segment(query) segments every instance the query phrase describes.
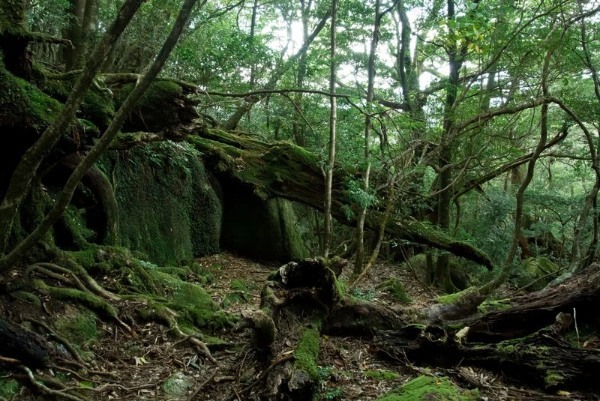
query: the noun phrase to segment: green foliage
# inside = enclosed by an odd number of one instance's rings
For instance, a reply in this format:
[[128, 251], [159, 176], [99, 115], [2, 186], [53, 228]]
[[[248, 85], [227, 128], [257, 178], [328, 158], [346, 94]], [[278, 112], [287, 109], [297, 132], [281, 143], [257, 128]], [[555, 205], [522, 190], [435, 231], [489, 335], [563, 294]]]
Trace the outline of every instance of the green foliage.
[[7, 400], [15, 396], [19, 391], [21, 386], [17, 380], [13, 379], [5, 376], [4, 372], [0, 371], [3, 374], [0, 378], [0, 397]]
[[245, 303], [249, 302], [251, 298], [248, 286], [249, 285], [242, 280], [238, 279], [234, 279], [230, 284], [230, 288], [233, 292], [228, 293], [223, 300], [223, 306], [226, 307], [231, 304], [238, 303]]

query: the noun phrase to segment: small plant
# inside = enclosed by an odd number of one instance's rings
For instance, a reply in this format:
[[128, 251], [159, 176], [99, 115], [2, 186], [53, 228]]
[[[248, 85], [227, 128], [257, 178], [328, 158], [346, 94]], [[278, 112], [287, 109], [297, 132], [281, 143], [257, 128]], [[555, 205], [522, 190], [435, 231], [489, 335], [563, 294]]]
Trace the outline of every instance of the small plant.
[[[320, 399], [325, 401], [329, 401], [340, 400], [343, 395], [343, 392], [340, 388], [336, 387], [323, 386], [320, 393]], [[328, 381], [332, 377], [334, 368], [331, 366], [318, 366], [317, 373], [318, 379], [320, 383], [324, 383]]]
[[322, 392], [321, 397], [322, 400], [327, 401], [341, 400], [343, 395], [343, 391], [338, 387], [325, 387]]
[[354, 298], [361, 301], [370, 301], [374, 299], [375, 297], [375, 292], [372, 290], [363, 290], [358, 288], [354, 288], [351, 295]]

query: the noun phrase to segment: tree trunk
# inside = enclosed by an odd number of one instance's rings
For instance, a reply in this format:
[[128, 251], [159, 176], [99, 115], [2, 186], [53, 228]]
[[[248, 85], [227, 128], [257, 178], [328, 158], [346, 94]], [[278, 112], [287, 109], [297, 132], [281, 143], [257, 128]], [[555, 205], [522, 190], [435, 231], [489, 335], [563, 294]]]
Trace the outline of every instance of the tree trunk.
[[[362, 185], [363, 195], [366, 199], [370, 186], [370, 175], [371, 171], [370, 150], [370, 134], [372, 126], [372, 121], [374, 90], [376, 53], [380, 35], [380, 28], [381, 20], [383, 16], [380, 11], [381, 4], [380, 0], [376, 0], [375, 5], [375, 14], [369, 58], [367, 69], [368, 81], [366, 97], [366, 108], [364, 132], [364, 170], [362, 173]], [[353, 275], [356, 279], [362, 273], [364, 265], [365, 255], [364, 233], [365, 221], [369, 205], [365, 198], [361, 207], [357, 221], [356, 234], [356, 245], [357, 245]]]
[[[254, 188], [255, 192], [264, 198], [281, 197], [298, 202], [323, 212], [325, 188], [325, 179], [317, 157], [303, 149], [290, 143], [282, 142], [271, 143], [260, 140], [248, 135], [239, 135], [203, 126], [189, 126], [186, 131], [197, 135], [187, 135], [186, 140], [194, 145], [203, 155], [204, 163], [218, 173], [228, 175]], [[385, 226], [385, 232], [395, 238], [435, 247], [472, 260], [491, 269], [493, 264], [487, 255], [467, 243], [456, 241], [434, 228], [410, 218], [404, 220], [393, 217]], [[349, 206], [347, 184], [353, 177], [338, 166], [334, 171], [332, 191], [332, 215], [341, 222], [347, 224], [356, 224], [355, 220], [349, 221], [343, 210]], [[371, 211], [365, 222], [365, 228], [377, 231], [383, 217], [381, 212]]]
[[331, 29], [330, 40], [331, 44], [330, 59], [330, 74], [329, 89], [331, 94], [330, 101], [329, 138], [329, 150], [326, 174], [326, 180], [324, 214], [324, 225], [323, 246], [322, 253], [324, 257], [328, 257], [332, 242], [332, 217], [331, 213], [332, 201], [333, 171], [335, 164], [336, 140], [337, 101], [334, 95], [336, 91], [336, 72], [337, 66], [335, 61], [336, 53], [337, 6], [337, 0], [333, 0], [331, 7]]

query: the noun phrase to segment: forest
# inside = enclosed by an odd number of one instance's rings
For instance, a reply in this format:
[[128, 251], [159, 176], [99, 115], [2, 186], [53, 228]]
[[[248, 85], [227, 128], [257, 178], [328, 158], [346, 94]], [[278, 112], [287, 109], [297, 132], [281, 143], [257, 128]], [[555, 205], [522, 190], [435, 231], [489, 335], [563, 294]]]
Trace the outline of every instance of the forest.
[[377, 400], [381, 401], [558, 400], [600, 400], [600, 208], [597, 201], [600, 188], [600, 0], [0, 0], [0, 291], [0, 400], [258, 400]]

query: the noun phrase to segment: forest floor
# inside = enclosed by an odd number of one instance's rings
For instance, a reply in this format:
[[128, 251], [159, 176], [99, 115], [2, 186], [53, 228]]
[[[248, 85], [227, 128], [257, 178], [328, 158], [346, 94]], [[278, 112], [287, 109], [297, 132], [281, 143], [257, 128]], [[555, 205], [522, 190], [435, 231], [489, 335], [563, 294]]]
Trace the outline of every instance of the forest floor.
[[[253, 350], [249, 342], [251, 334], [248, 329], [224, 329], [205, 339], [217, 364], [212, 362], [197, 353], [185, 340], [175, 341], [168, 328], [155, 322], [135, 324], [131, 333], [127, 333], [114, 324], [96, 318], [99, 336], [87, 349], [93, 354], [91, 367], [85, 371], [60, 368], [37, 370], [36, 375], [41, 378], [58, 377], [64, 384], [80, 387], [83, 400], [206, 400], [219, 401], [258, 400], [261, 373], [268, 367]], [[501, 374], [458, 366], [447, 368], [416, 366], [406, 361], [389, 362], [377, 357], [368, 338], [322, 336], [318, 363], [321, 380], [320, 400], [340, 400], [364, 401], [377, 399], [396, 387], [419, 375], [446, 376], [454, 378], [458, 386], [468, 389], [479, 388], [481, 400], [596, 400], [600, 398], [572, 393], [548, 394], [539, 393], [532, 389], [521, 389], [504, 380]], [[226, 253], [197, 260], [215, 278], [205, 288], [215, 302], [231, 314], [238, 316], [259, 308], [261, 291], [268, 277], [278, 266], [261, 264]], [[395, 307], [405, 306], [381, 288], [381, 284], [393, 277], [401, 281], [412, 301], [411, 306], [424, 307], [432, 302], [436, 294], [421, 284], [411, 271], [401, 269], [397, 263], [379, 262], [362, 281], [352, 295], [363, 300]], [[44, 322], [70, 314], [69, 304], [53, 302], [44, 306], [48, 316], [39, 316], [39, 309], [29, 308], [27, 302], [3, 300], [1, 306], [5, 315], [15, 320], [36, 319]], [[0, 385], [0, 400], [32, 400], [49, 399], [24, 388], [16, 394], [4, 398]], [[143, 305], [125, 302], [118, 307], [125, 317]], [[293, 341], [289, 341], [289, 349], [274, 358], [290, 356], [293, 351]], [[4, 383], [17, 375], [5, 372]]]

